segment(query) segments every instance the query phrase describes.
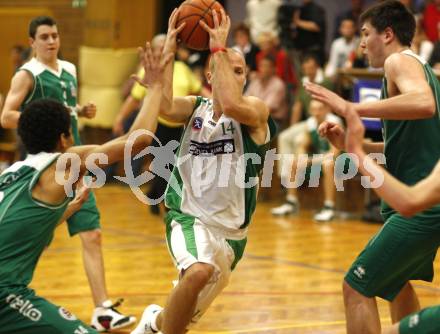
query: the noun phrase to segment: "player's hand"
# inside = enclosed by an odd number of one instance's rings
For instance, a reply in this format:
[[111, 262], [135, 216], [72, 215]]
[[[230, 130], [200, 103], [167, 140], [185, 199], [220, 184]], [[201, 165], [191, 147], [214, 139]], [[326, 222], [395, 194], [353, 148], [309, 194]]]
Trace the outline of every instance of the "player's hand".
[[90, 119], [94, 118], [96, 115], [97, 109], [96, 105], [92, 102], [89, 102], [80, 109], [80, 111], [79, 116], [84, 117]]
[[350, 104], [350, 103], [339, 96], [333, 92], [326, 88], [314, 83], [309, 82], [304, 84], [304, 87], [308, 93], [312, 96], [312, 98], [322, 102], [330, 107], [334, 112], [342, 117], [346, 117], [345, 116], [346, 111]]
[[322, 122], [318, 129], [318, 133], [319, 133], [321, 137], [327, 138], [333, 146], [340, 150], [345, 150], [345, 132], [343, 128], [338, 124], [326, 121]]
[[164, 53], [166, 53], [170, 52], [174, 54], [176, 53], [177, 49], [177, 36], [183, 29], [186, 24], [185, 22], [181, 23], [178, 27], [176, 27], [177, 21], [179, 14], [179, 9], [175, 8], [172, 13], [169, 19], [167, 35], [164, 47]]
[[77, 187], [74, 199], [70, 201], [67, 207], [67, 208], [72, 214], [80, 209], [84, 203], [88, 200], [90, 192], [90, 188], [89, 188], [85, 185], [82, 182], [81, 185]]
[[210, 28], [203, 19], [199, 23], [204, 30], [207, 31], [210, 37], [209, 44], [210, 49], [219, 48], [225, 48], [226, 46], [228, 36], [231, 24], [230, 18], [222, 8], [220, 14], [221, 24], [216, 10], [213, 10], [212, 12], [214, 27]]
[[352, 106], [347, 109], [345, 118], [347, 124], [347, 128], [345, 140], [345, 144], [347, 152], [357, 154], [363, 150], [363, 144], [365, 132], [365, 128], [359, 116]]
[[144, 74], [143, 79], [136, 75], [130, 76], [135, 80], [141, 85], [147, 88], [155, 84], [163, 84], [163, 75], [166, 65], [174, 59], [174, 53], [168, 52], [169, 53], [162, 52], [162, 54], [158, 56], [153, 53], [151, 46], [149, 42], [147, 42], [144, 50], [143, 48], [138, 48], [141, 63], [144, 69]]

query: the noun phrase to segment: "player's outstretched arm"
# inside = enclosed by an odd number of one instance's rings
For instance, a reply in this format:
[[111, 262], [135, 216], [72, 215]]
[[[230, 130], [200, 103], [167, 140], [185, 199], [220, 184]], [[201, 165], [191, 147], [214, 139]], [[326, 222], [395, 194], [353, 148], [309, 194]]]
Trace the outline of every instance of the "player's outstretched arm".
[[[255, 129], [266, 127], [266, 123], [269, 115], [269, 111], [266, 105], [259, 99], [255, 97], [244, 97], [242, 92], [243, 88], [237, 80], [234, 71], [245, 71], [245, 67], [236, 69], [232, 67], [227, 52], [219, 51], [213, 53], [212, 57], [215, 64], [214, 72], [212, 76], [212, 83], [213, 91], [217, 93], [216, 97], [219, 102], [223, 112], [226, 116], [231, 117], [243, 124]], [[210, 48], [212, 51], [219, 50], [226, 50], [226, 43], [231, 23], [229, 18], [223, 10], [221, 10], [221, 24], [218, 17], [217, 11], [213, 11], [214, 28], [210, 28], [204, 21], [200, 22], [201, 26], [207, 31], [210, 37]], [[245, 73], [236, 73], [239, 74], [245, 75]]]
[[163, 76], [165, 66], [174, 58], [170, 54], [158, 57], [153, 56], [150, 44], [148, 42], [144, 51], [143, 49], [145, 66], [150, 75], [145, 83], [149, 88], [148, 94], [145, 98], [144, 102], [140, 111], [128, 133], [102, 145], [94, 146], [84, 146], [72, 147], [68, 152], [80, 154], [83, 165], [88, 155], [99, 153], [104, 153], [108, 159], [108, 165], [122, 159], [124, 155], [124, 149], [131, 134], [137, 130], [148, 130], [149, 134], [146, 133], [135, 137], [131, 154], [136, 154], [151, 143], [152, 139], [152, 135], [156, 130], [160, 101], [162, 97], [163, 89]]
[[1, 126], [4, 128], [14, 129], [18, 127], [18, 121], [20, 116], [20, 112], [19, 110], [26, 97], [32, 89], [33, 85], [33, 79], [29, 73], [25, 70], [21, 70], [16, 73], [13, 78], [11, 82], [11, 86], [6, 98], [1, 115]]
[[346, 115], [347, 126], [346, 141], [346, 148], [348, 152], [356, 154], [359, 158], [359, 168], [362, 174], [370, 177], [374, 179], [377, 177], [383, 177], [383, 181], [381, 185], [374, 189], [379, 196], [400, 213], [405, 216], [411, 216], [423, 210], [431, 207], [440, 202], [440, 161], [428, 177], [413, 186], [408, 186], [398, 180], [375, 162], [367, 155], [363, 149], [363, 142], [365, 129], [359, 117], [354, 108], [348, 108]]
[[318, 100], [330, 106], [335, 113], [344, 116], [346, 109], [353, 106], [360, 116], [367, 117], [375, 117], [383, 119], [396, 120], [411, 120], [428, 118], [433, 117], [436, 107], [434, 97], [431, 89], [426, 79], [425, 73], [423, 68], [419, 62], [411, 56], [400, 54], [394, 54], [387, 58], [384, 67], [388, 83], [388, 87], [393, 87], [399, 94], [386, 99], [376, 101], [357, 103], [350, 103], [324, 87], [313, 83], [306, 83], [305, 88], [313, 98]]

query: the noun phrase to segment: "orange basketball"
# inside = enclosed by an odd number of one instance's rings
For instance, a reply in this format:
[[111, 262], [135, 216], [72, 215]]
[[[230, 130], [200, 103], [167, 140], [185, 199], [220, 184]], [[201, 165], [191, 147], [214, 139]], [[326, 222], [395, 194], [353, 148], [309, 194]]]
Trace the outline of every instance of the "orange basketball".
[[216, 10], [218, 15], [219, 21], [221, 22], [220, 10], [223, 9], [222, 5], [215, 0], [187, 0], [181, 4], [179, 8], [180, 10], [177, 23], [177, 28], [181, 23], [186, 22], [185, 26], [178, 36], [178, 40], [191, 49], [200, 50], [205, 50], [209, 48], [209, 34], [198, 24], [203, 19], [210, 27], [214, 26], [211, 10]]

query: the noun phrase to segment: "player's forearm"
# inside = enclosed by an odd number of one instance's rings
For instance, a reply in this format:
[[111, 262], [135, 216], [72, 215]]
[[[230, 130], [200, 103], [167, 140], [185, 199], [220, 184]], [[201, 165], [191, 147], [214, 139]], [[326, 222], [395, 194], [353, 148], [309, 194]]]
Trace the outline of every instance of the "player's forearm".
[[355, 104], [355, 109], [361, 117], [374, 117], [391, 120], [408, 120], [423, 119], [433, 117], [435, 110], [435, 102], [431, 95], [418, 92], [411, 92], [382, 100]]
[[363, 149], [367, 154], [372, 153], [384, 153], [384, 143], [382, 142], [364, 142], [363, 145]]
[[6, 129], [16, 129], [18, 126], [19, 119], [21, 114], [20, 111], [12, 110], [4, 111], [6, 110], [4, 110], [1, 116], [1, 126]]
[[235, 77], [226, 52], [217, 52], [213, 55], [215, 63], [215, 78], [212, 82], [213, 91], [221, 93], [216, 96], [224, 113], [228, 116], [228, 114], [239, 110], [243, 102], [243, 97], [241, 89], [242, 89], [237, 82]]
[[380, 186], [374, 188], [375, 192], [388, 204], [404, 216], [409, 216], [415, 213], [413, 208], [416, 203], [415, 198], [418, 194], [414, 194], [411, 188], [398, 180], [390, 174], [382, 167], [372, 160], [364, 151], [354, 153], [359, 157], [359, 171], [365, 176], [371, 177], [373, 183], [378, 178], [383, 180]]
[[154, 133], [157, 127], [157, 120], [159, 113], [159, 108], [161, 101], [162, 97], [163, 85], [158, 83], [154, 83], [151, 87], [148, 92], [147, 96], [145, 98], [139, 113], [129, 131], [129, 134], [134, 131], [140, 129], [144, 129]]
[[[171, 111], [173, 107], [173, 83], [174, 67], [174, 63], [172, 60], [166, 67], [164, 71], [163, 88], [162, 97], [160, 101], [160, 114], [165, 115]], [[165, 54], [165, 49], [164, 52]]]

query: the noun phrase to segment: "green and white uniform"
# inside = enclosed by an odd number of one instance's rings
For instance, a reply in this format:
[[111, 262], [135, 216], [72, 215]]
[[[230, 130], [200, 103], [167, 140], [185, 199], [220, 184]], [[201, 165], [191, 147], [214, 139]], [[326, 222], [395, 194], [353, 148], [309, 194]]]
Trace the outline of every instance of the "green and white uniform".
[[[362, 294], [368, 297], [378, 296], [391, 301], [408, 281], [418, 279], [432, 282], [433, 276], [433, 263], [437, 250], [440, 245], [440, 204], [418, 214], [411, 218], [405, 218], [390, 207], [387, 203], [382, 202], [382, 213], [385, 223], [383, 227], [370, 241], [351, 267], [345, 278], [348, 284]], [[430, 66], [426, 62], [411, 51], [403, 51], [406, 55], [416, 58], [424, 68], [426, 78], [432, 90], [436, 103], [436, 110], [434, 116], [428, 119], [412, 120], [383, 120], [383, 130], [385, 145], [386, 167], [389, 172], [403, 183], [412, 185], [428, 176], [440, 158], [440, 85]], [[386, 77], [383, 79], [382, 100], [388, 97]]]
[[32, 279], [35, 268], [42, 253], [51, 241], [54, 231], [62, 216], [67, 206], [69, 199], [55, 206], [38, 201], [32, 197], [32, 190], [44, 170], [56, 161], [61, 153], [42, 153], [35, 155], [28, 155], [26, 160], [15, 163], [0, 175], [0, 333], [8, 334], [15, 333], [25, 334], [36, 333], [52, 334], [65, 333], [79, 334], [96, 332], [77, 319], [62, 307], [58, 307], [44, 299], [35, 295], [34, 291], [28, 287]]
[[[76, 69], [74, 65], [66, 61], [58, 60], [58, 73], [33, 57], [29, 62], [25, 63], [20, 69], [26, 71], [32, 75], [34, 83], [32, 90], [25, 99], [21, 109], [33, 101], [44, 98], [50, 98], [62, 103], [71, 110], [71, 127], [75, 145], [81, 145], [78, 129], [78, 118], [76, 110], [77, 100], [77, 86]], [[69, 232], [71, 236], [81, 232], [92, 230], [100, 228], [100, 217], [99, 212], [96, 206], [96, 200], [94, 194], [90, 193], [89, 199], [78, 212], [68, 219], [68, 225]]]
[[199, 296], [194, 322], [201, 316], [215, 297], [227, 284], [230, 273], [242, 256], [246, 242], [247, 230], [255, 209], [259, 174], [263, 166], [265, 153], [269, 143], [275, 132], [275, 124], [269, 118], [266, 144], [260, 146], [255, 144], [244, 125], [222, 114], [218, 120], [214, 120], [213, 105], [211, 100], [198, 97], [192, 115], [185, 128], [180, 145], [177, 160], [166, 192], [165, 203], [170, 210], [165, 219], [167, 231], [167, 241], [170, 252], [179, 271], [185, 270], [193, 264], [199, 262], [212, 264], [217, 269], [213, 279]]

